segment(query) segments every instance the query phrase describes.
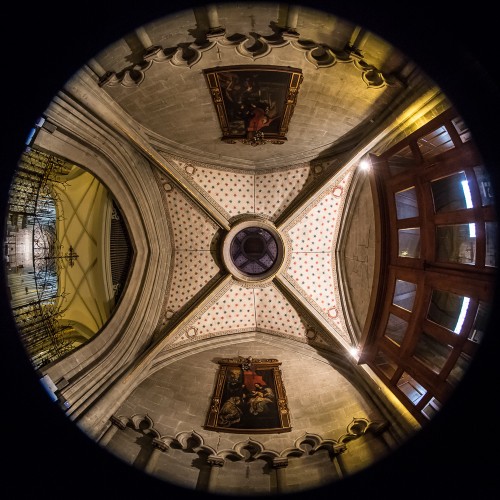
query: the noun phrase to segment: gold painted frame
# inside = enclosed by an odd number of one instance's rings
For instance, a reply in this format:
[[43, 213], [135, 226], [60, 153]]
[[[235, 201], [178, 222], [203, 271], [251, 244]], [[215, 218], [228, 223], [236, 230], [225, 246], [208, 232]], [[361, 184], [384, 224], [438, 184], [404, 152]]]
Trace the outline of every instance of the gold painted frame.
[[218, 117], [222, 133], [222, 140], [228, 143], [241, 142], [256, 145], [267, 142], [282, 144], [287, 140], [286, 136], [296, 103], [300, 85], [303, 79], [302, 70], [297, 68], [266, 65], [240, 65], [236, 66], [209, 68], [203, 71]]
[[209, 410], [206, 418], [205, 429], [221, 432], [244, 433], [281, 433], [291, 431], [290, 417], [286, 395], [279, 366], [282, 364], [276, 359], [256, 359], [239, 357], [232, 359], [223, 359], [218, 362], [220, 366]]

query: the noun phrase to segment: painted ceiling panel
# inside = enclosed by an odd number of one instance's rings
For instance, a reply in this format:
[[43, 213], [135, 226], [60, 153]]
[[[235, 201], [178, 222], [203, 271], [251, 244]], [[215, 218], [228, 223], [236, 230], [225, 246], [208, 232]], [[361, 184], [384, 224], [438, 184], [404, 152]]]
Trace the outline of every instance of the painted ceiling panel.
[[320, 310], [329, 323], [339, 328], [343, 329], [343, 323], [340, 317], [340, 306], [338, 302], [338, 292], [336, 280], [332, 265], [332, 253], [328, 252], [293, 252], [289, 268], [287, 269], [288, 279], [300, 295], [305, 298], [307, 302], [312, 303], [316, 308]]
[[305, 340], [308, 329], [308, 326], [295, 309], [281, 292], [277, 289], [275, 285], [271, 285], [260, 289], [255, 289], [255, 295], [257, 327], [262, 331], [290, 335]]
[[215, 300], [209, 307], [201, 311], [190, 324], [180, 333], [179, 337], [175, 339], [174, 344], [188, 340], [194, 340], [218, 334], [254, 330], [256, 326], [255, 299], [254, 289], [245, 287], [232, 280], [228, 288], [225, 289], [220, 297]]
[[169, 160], [193, 182], [198, 190], [229, 219], [243, 214], [254, 213], [265, 217], [274, 220], [285, 210], [312, 178], [311, 168], [308, 162], [285, 169], [258, 174], [248, 171], [246, 172], [220, 168], [194, 161], [184, 161], [178, 158], [169, 157]]
[[334, 244], [335, 232], [338, 226], [337, 222], [340, 218], [343, 203], [348, 185], [352, 176], [352, 170], [339, 174], [330, 182], [330, 186], [328, 190], [315, 198], [305, 211], [293, 220], [288, 226], [292, 228], [287, 231], [292, 242], [292, 252], [330, 252], [334, 250]]
[[254, 213], [254, 190], [255, 177], [253, 173], [245, 173], [228, 169], [222, 169], [197, 162], [187, 162], [179, 159], [169, 158], [175, 163], [178, 168], [186, 173], [197, 188], [204, 196], [210, 198], [211, 202], [217, 206], [219, 210], [229, 218], [245, 213]]
[[[326, 189], [309, 201], [307, 206], [286, 225], [285, 234], [291, 243], [289, 263], [285, 271], [287, 278], [300, 296], [348, 339], [343, 318], [341, 316], [334, 264], [335, 240], [337, 236], [339, 219], [353, 170], [340, 171], [329, 183]], [[308, 328], [294, 308], [274, 285], [261, 288], [257, 286], [247, 287], [234, 283], [230, 288], [190, 324], [174, 342], [192, 341], [209, 336], [255, 329], [308, 340]], [[192, 299], [220, 270], [210, 250], [218, 227], [172, 184], [161, 181], [164, 190], [169, 220], [175, 243], [173, 272], [169, 277], [169, 293], [164, 305], [167, 319]], [[176, 167], [183, 170], [209, 199], [235, 216], [253, 212], [254, 193], [256, 205], [263, 208], [264, 215], [270, 218], [280, 213], [297, 195], [312, 175], [308, 163], [278, 172], [251, 174], [210, 167], [205, 164], [175, 159]]]
[[310, 168], [309, 164], [305, 164], [288, 170], [282, 170], [278, 172], [265, 173], [256, 175], [255, 184], [255, 212], [275, 220], [296, 197], [310, 179]]
[[164, 187], [166, 192], [166, 196], [170, 225], [173, 232], [175, 251], [184, 250], [210, 250], [211, 243], [214, 237], [218, 227], [204, 214], [178, 189], [171, 184], [165, 182]]
[[300, 289], [308, 298], [312, 298], [325, 312], [336, 306], [334, 291], [334, 275], [331, 264], [331, 254], [328, 252], [293, 252], [289, 267], [287, 270], [289, 276], [299, 285]]
[[178, 251], [174, 252], [173, 267], [170, 290], [166, 307], [169, 315], [174, 313], [196, 295], [220, 270], [214, 260], [212, 252], [206, 251]]
[[330, 181], [327, 189], [312, 199], [307, 208], [288, 224], [292, 250], [289, 264], [285, 272], [289, 281], [304, 298], [309, 303], [318, 310], [327, 321], [339, 331], [344, 338], [349, 341], [349, 336], [341, 312], [337, 279], [335, 271], [335, 244], [339, 228], [338, 222], [341, 218], [344, 202], [354, 169], [350, 168], [340, 172]]

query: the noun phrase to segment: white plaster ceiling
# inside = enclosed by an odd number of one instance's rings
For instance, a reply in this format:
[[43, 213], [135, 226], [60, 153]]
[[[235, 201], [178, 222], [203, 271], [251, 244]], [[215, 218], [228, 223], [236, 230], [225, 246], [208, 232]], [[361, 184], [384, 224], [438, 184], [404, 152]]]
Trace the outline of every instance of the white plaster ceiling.
[[[288, 254], [281, 273], [294, 289], [294, 293], [319, 313], [332, 328], [333, 336], [339, 336], [350, 344], [350, 338], [341, 308], [335, 263], [335, 248], [345, 199], [354, 170], [352, 166], [341, 170], [327, 182], [320, 193], [309, 198], [306, 203], [289, 218], [282, 228], [281, 233], [286, 242]], [[218, 293], [211, 296], [204, 307], [171, 339], [170, 343], [191, 342], [213, 336], [256, 330], [303, 341], [325, 343], [324, 339], [274, 283], [245, 283], [233, 279]], [[170, 273], [168, 290], [164, 305], [164, 324], [186, 312], [186, 307], [220, 273], [227, 273], [221, 262], [216, 237], [218, 226], [167, 178], [159, 173], [156, 178], [164, 200], [165, 218], [173, 243], [173, 268]], [[268, 174], [250, 174], [207, 166], [193, 162], [186, 163], [175, 160], [178, 166], [188, 170], [193, 184], [203, 190], [209, 202], [220, 207], [232, 216], [247, 214], [263, 215], [272, 220], [285, 209], [307, 182], [310, 168], [304, 165]], [[261, 206], [264, 210], [257, 212], [254, 206]]]

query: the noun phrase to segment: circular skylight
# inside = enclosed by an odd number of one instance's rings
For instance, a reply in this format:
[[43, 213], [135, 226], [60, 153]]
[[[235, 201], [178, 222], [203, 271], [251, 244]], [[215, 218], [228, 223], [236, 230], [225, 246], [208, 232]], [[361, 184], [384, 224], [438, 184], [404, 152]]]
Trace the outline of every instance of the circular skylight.
[[278, 255], [278, 247], [275, 239], [270, 232], [262, 228], [253, 226], [244, 229], [238, 232], [231, 241], [230, 252], [232, 261], [237, 268], [243, 273], [252, 276], [261, 275], [273, 267]]
[[257, 218], [237, 222], [225, 236], [222, 245], [222, 258], [227, 269], [236, 278], [242, 281], [266, 281], [272, 278], [278, 271], [282, 265], [285, 250], [283, 241], [277, 230], [271, 222]]

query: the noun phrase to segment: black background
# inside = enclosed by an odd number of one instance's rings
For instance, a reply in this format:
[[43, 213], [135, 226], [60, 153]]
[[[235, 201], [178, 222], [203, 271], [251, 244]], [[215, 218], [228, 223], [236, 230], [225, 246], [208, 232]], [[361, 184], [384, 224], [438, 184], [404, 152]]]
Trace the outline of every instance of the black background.
[[[186, 491], [145, 476], [106, 453], [79, 431], [44, 394], [15, 335], [4, 291], [1, 287], [3, 396], [0, 446], [2, 458], [0, 488], [3, 498], [68, 498], [93, 497], [132, 498], [154, 494], [156, 498], [186, 497]], [[31, 4], [12, 2], [2, 8], [1, 80], [2, 84], [1, 212], [4, 213], [8, 184], [30, 129], [58, 90], [90, 57], [136, 27], [156, 18], [197, 3], [156, 1], [125, 3], [106, 0], [70, 3], [57, 1]], [[476, 499], [496, 498], [500, 489], [499, 446], [497, 423], [499, 313], [495, 307], [490, 323], [490, 329], [470, 370], [452, 399], [430, 425], [384, 461], [343, 481], [307, 494], [292, 494], [288, 498], [360, 498], [365, 495], [386, 499], [398, 498], [453, 499], [472, 495]], [[319, 7], [356, 22], [385, 38], [411, 57], [432, 77], [451, 99], [468, 125], [482, 153], [498, 194], [499, 103], [498, 99], [497, 18], [486, 1], [474, 1], [465, 7], [457, 2], [333, 2], [323, 3], [311, 1], [306, 5]], [[189, 497], [208, 496], [194, 491]]]

